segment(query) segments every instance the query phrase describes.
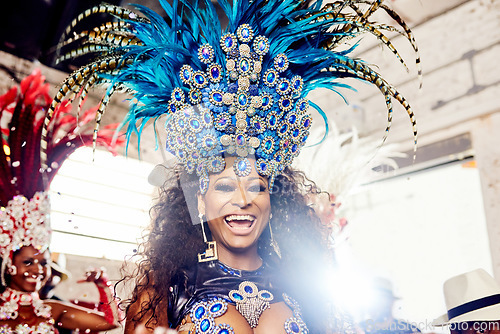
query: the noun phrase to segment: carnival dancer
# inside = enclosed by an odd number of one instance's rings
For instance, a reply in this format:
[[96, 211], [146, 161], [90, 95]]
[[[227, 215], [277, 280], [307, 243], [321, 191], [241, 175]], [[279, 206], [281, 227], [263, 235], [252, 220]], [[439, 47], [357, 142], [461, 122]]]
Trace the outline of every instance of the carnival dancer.
[[[88, 273], [86, 280], [95, 283], [100, 295], [99, 311], [90, 310], [67, 303], [53, 300], [41, 300], [38, 293], [51, 274], [49, 246], [51, 233], [49, 218], [50, 210], [48, 191], [50, 182], [67, 156], [77, 148], [92, 141], [92, 129], [80, 132], [94, 111], [84, 112], [78, 123], [70, 111], [71, 105], [67, 103], [58, 107], [53, 118], [53, 128], [48, 137], [48, 162], [51, 167], [42, 174], [39, 154], [41, 133], [44, 115], [51, 101], [49, 87], [39, 70], [35, 70], [32, 74], [22, 80], [19, 87], [14, 87], [5, 94], [0, 97], [0, 118], [2, 134], [0, 156], [0, 264], [1, 271], [0, 302], [0, 332], [8, 334], [47, 333], [57, 333], [55, 325], [68, 329], [93, 330], [106, 330], [118, 327], [118, 317], [117, 306], [107, 280], [99, 271]], [[111, 126], [107, 135], [101, 136], [98, 142], [112, 149], [123, 141], [121, 139], [111, 146], [115, 126]]]
[[[132, 93], [130, 110], [124, 122], [128, 135], [141, 133], [148, 122], [166, 114], [166, 149], [179, 160], [161, 190], [158, 202], [152, 209], [153, 222], [138, 254], [138, 267], [133, 276], [135, 287], [127, 309], [126, 334], [143, 323], [151, 333], [156, 326], [175, 328], [181, 333], [308, 333], [347, 332], [350, 328], [329, 295], [329, 273], [333, 262], [321, 222], [307, 204], [306, 195], [319, 191], [302, 173], [291, 169], [290, 163], [307, 141], [312, 119], [309, 107], [315, 108], [327, 123], [328, 116], [306, 96], [316, 88], [325, 88], [334, 91], [347, 87], [342, 78], [353, 78], [374, 84], [384, 95], [388, 112], [388, 131], [392, 117], [392, 100], [398, 101], [409, 115], [416, 139], [416, 123], [411, 107], [402, 95], [365, 62], [350, 56], [354, 46], [347, 43], [365, 33], [374, 35], [396, 55], [395, 59], [404, 62], [384, 32], [400, 32], [417, 49], [412, 33], [400, 17], [380, 0], [337, 1], [323, 5], [321, 1], [218, 0], [216, 5], [226, 18], [227, 26], [223, 27], [213, 1], [159, 0], [167, 15], [166, 19], [146, 7], [137, 5], [135, 11], [112, 5], [99, 5], [80, 14], [66, 30], [60, 46], [60, 61], [96, 54], [96, 59], [73, 73], [62, 85], [45, 120], [49, 122], [56, 106], [77, 91], [86, 91], [92, 86], [103, 84], [107, 87], [98, 110], [103, 114], [112, 94], [118, 90]], [[112, 15], [116, 20], [87, 31], [78, 31], [79, 23], [98, 13]], [[370, 16], [383, 11], [402, 28], [371, 22]], [[42, 139], [42, 160], [47, 158]]]

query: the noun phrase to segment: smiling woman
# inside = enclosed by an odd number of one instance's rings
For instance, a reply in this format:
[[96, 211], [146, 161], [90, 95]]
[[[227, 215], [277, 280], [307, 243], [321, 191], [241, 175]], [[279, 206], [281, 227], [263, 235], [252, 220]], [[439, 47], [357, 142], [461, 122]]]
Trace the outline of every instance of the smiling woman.
[[[197, 176], [188, 174], [183, 167], [177, 167], [161, 189], [160, 198], [152, 210], [153, 222], [138, 255], [142, 260], [138, 265], [138, 272], [126, 278], [135, 280], [136, 288], [128, 306], [126, 332], [131, 334], [136, 326], [143, 324], [150, 328], [160, 325], [176, 328], [184, 334], [200, 326], [205, 319], [219, 329], [230, 328], [236, 333], [259, 331], [267, 333], [281, 333], [288, 325], [305, 332], [307, 322], [310, 330], [327, 327], [326, 321], [331, 315], [332, 303], [325, 298], [320, 285], [332, 263], [328, 257], [327, 236], [319, 220], [307, 203], [305, 195], [319, 191], [301, 173], [288, 168], [275, 179], [271, 192], [269, 188], [269, 179], [258, 174], [253, 167], [247, 176], [238, 176], [233, 167], [234, 157], [225, 157], [226, 168], [219, 173], [209, 175], [209, 182], [206, 193], [201, 193]], [[221, 312], [207, 312], [205, 316], [199, 317], [195, 315], [210, 304]], [[256, 305], [252, 312], [248, 305]], [[200, 220], [191, 220], [199, 214]]]
[[[40, 299], [39, 292], [51, 275], [49, 245], [52, 232], [50, 224], [50, 204], [48, 190], [50, 183], [66, 156], [93, 137], [84, 131], [79, 133], [77, 128], [86, 123], [73, 124], [74, 116], [66, 114], [68, 106], [59, 106], [52, 124], [54, 132], [49, 135], [48, 158], [51, 168], [44, 173], [40, 169], [40, 160], [38, 154], [34, 154], [39, 148], [43, 115], [50, 101], [49, 88], [39, 70], [35, 70], [31, 75], [23, 79], [19, 87], [14, 87], [5, 94], [0, 97], [0, 128], [1, 132], [0, 171], [0, 332], [5, 334], [46, 333], [57, 333], [56, 326], [69, 329], [96, 330], [106, 330], [118, 327], [118, 311], [110, 289], [103, 277], [96, 272], [88, 276], [87, 281], [95, 283], [102, 299], [98, 310], [90, 310], [74, 305], [58, 301], [44, 301]], [[108, 140], [100, 138], [101, 144], [109, 144]]]

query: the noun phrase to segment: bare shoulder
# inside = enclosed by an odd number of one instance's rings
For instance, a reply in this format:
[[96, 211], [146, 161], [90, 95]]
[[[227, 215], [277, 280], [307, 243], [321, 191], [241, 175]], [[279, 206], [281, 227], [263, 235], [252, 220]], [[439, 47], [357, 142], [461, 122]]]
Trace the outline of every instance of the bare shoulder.
[[[152, 328], [160, 326], [168, 326], [168, 318], [166, 310], [166, 307], [160, 307], [153, 300], [156, 293], [154, 288], [151, 284], [146, 287], [143, 287], [138, 291], [136, 300], [129, 305], [126, 313], [125, 334], [130, 334], [135, 333], [136, 329], [141, 328], [143, 332], [152, 332]], [[168, 305], [167, 301], [158, 301], [163, 305]]]

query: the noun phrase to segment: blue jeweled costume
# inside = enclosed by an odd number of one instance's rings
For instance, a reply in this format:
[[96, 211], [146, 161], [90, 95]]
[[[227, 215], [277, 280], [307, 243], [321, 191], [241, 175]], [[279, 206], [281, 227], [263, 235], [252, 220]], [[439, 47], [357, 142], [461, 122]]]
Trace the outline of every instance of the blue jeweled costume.
[[226, 313], [228, 304], [234, 304], [242, 316], [247, 309], [247, 316], [244, 315], [252, 328], [256, 327], [260, 314], [269, 307], [269, 303], [285, 302], [293, 312], [293, 316], [288, 319], [283, 325], [286, 333], [296, 334], [309, 332], [302, 318], [298, 303], [280, 289], [278, 277], [270, 267], [265, 264], [255, 271], [246, 271], [231, 268], [218, 261], [198, 263], [194, 269], [181, 271], [173, 278], [172, 293], [168, 309], [168, 316], [171, 327], [178, 328], [184, 319], [189, 315], [196, 329], [195, 333], [235, 333], [229, 324], [215, 324], [215, 319]]

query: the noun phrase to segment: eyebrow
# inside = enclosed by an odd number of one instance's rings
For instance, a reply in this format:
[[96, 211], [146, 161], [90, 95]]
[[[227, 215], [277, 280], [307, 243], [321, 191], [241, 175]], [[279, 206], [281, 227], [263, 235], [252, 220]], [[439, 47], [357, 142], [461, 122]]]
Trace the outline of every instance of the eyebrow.
[[[240, 177], [236, 175], [234, 177], [230, 176], [223, 176], [215, 180], [215, 182], [217, 182], [221, 180], [227, 179], [232, 181], [236, 181], [241, 183], [241, 177]], [[263, 177], [259, 176], [252, 176], [254, 177], [250, 177], [247, 179], [248, 181], [261, 180], [265, 183], [265, 179]]]

